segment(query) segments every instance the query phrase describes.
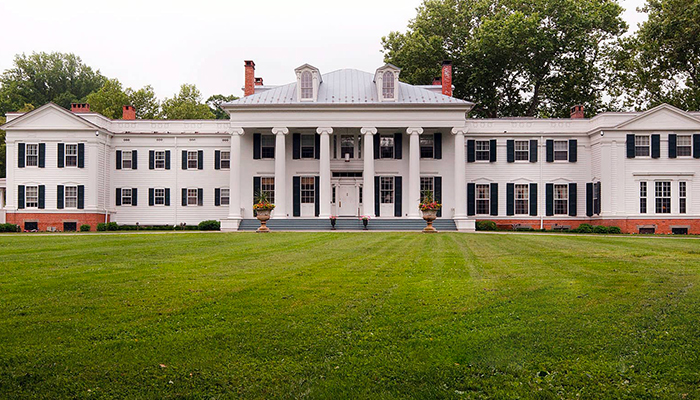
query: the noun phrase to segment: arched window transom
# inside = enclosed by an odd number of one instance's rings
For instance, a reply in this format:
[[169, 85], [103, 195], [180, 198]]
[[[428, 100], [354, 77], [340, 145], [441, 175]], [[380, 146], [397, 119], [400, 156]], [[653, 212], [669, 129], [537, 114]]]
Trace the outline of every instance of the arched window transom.
[[383, 75], [382, 84], [382, 94], [383, 98], [388, 99], [394, 99], [394, 87], [395, 89], [394, 82], [394, 73], [390, 71], [386, 71]]
[[301, 75], [301, 99], [313, 99], [313, 86], [312, 73], [309, 71], [304, 71]]

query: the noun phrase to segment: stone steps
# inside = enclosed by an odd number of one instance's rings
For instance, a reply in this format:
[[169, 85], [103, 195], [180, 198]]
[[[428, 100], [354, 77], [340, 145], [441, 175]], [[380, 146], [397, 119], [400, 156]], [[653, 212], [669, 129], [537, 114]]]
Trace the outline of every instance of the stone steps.
[[[271, 230], [284, 231], [318, 231], [331, 230], [331, 224], [329, 219], [316, 219], [290, 218], [288, 219], [273, 219], [269, 220], [267, 225]], [[375, 231], [421, 231], [427, 224], [421, 219], [373, 219], [369, 221], [368, 230]], [[352, 231], [363, 230], [363, 225], [361, 220], [354, 218], [338, 218], [336, 221], [336, 230], [345, 231]], [[456, 231], [456, 225], [452, 219], [437, 219], [433, 225], [439, 231]], [[239, 231], [254, 231], [260, 226], [260, 222], [256, 219], [243, 219], [239, 227]]]

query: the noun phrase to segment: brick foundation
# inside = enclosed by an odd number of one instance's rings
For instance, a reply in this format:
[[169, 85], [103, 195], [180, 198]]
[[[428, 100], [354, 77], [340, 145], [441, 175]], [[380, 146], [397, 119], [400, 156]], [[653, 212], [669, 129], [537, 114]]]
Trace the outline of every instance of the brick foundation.
[[[543, 226], [547, 230], [552, 230], [558, 227], [568, 227], [575, 230], [579, 225], [585, 223], [593, 225], [616, 226], [620, 228], [623, 233], [630, 234], [640, 233], [639, 228], [654, 227], [657, 234], [671, 234], [673, 228], [688, 228], [688, 234], [700, 234], [700, 219], [600, 219], [570, 220], [562, 219], [560, 220], [544, 220]], [[530, 227], [534, 229], [540, 229], [540, 221], [529, 219], [495, 219], [481, 218], [477, 221], [484, 221], [489, 220], [495, 222], [500, 229], [508, 230], [513, 229], [518, 225], [523, 228]]]
[[48, 231], [52, 227], [59, 231], [63, 231], [63, 226], [64, 222], [76, 222], [76, 230], [80, 230], [80, 225], [87, 224], [91, 226], [91, 231], [96, 231], [97, 223], [105, 223], [105, 215], [98, 213], [20, 213], [22, 212], [12, 213], [8, 212], [6, 218], [8, 223], [17, 224], [24, 231], [26, 222], [37, 222], [38, 231]]

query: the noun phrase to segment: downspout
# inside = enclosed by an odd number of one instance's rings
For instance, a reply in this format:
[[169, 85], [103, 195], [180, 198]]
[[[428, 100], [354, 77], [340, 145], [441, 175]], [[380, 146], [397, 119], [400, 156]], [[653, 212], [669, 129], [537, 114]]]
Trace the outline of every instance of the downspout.
[[[541, 153], [538, 155], [539, 163], [539, 185], [540, 189], [538, 191], [538, 197], [541, 197], [541, 193], [545, 193], [545, 204], [546, 202], [546, 189], [543, 183], [543, 165], [545, 161], [546, 154], [546, 150], [543, 158]], [[540, 216], [540, 230], [544, 229], [543, 221], [544, 217], [544, 213], [537, 211]], [[540, 139], [540, 143], [541, 143], [539, 152], [542, 153], [541, 149], [546, 148], [546, 143], [544, 142], [544, 138], [541, 134]], [[543, 201], [538, 201], [538, 205], [541, 209]], [[546, 203], [545, 208], [546, 210]]]

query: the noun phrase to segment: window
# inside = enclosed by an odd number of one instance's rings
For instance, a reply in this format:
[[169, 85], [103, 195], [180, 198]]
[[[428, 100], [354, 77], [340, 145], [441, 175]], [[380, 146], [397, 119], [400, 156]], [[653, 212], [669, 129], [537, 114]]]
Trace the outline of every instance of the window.
[[26, 144], [26, 160], [25, 165], [28, 166], [38, 166], [38, 144]]
[[38, 191], [38, 186], [26, 186], [25, 191], [25, 208], [37, 208], [39, 200]]
[[568, 145], [569, 147], [568, 141], [564, 140], [554, 140], [554, 161], [568, 161]]
[[315, 177], [301, 177], [301, 203], [306, 204], [311, 204], [315, 203]]
[[394, 73], [390, 71], [386, 71], [383, 75], [383, 80], [382, 95], [384, 99], [394, 99]]
[[230, 169], [230, 151], [221, 151], [220, 154], [220, 168], [223, 169]]
[[601, 183], [597, 182], [593, 184], [593, 213], [596, 214], [600, 214], [601, 207], [600, 204], [600, 199]]
[[380, 135], [380, 158], [385, 159], [394, 159], [394, 135]]
[[650, 136], [646, 135], [635, 135], [635, 157], [646, 157], [650, 156]]
[[315, 135], [301, 135], [301, 158], [309, 159], [313, 159], [315, 156]]
[[515, 141], [514, 145], [515, 149], [515, 161], [529, 161], [529, 141], [525, 140], [526, 141]]
[[301, 99], [313, 99], [313, 84], [312, 75], [310, 71], [304, 71], [301, 75]]
[[475, 141], [475, 155], [477, 161], [490, 161], [490, 141]]
[[421, 200], [425, 200], [427, 194], [435, 201], [434, 182], [434, 177], [420, 177], [420, 182]]
[[394, 177], [380, 177], [380, 200], [382, 204], [394, 204]]
[[688, 157], [692, 156], [692, 135], [677, 135], [677, 157]]
[[165, 189], [161, 188], [157, 188], [155, 189], [154, 190], [154, 204], [157, 205], [165, 205]]
[[640, 213], [643, 214], [647, 213], [647, 182], [640, 182]]
[[229, 205], [230, 203], [230, 189], [226, 188], [222, 188], [221, 190], [220, 188], [220, 204], [223, 205]]
[[155, 169], [165, 169], [166, 163], [166, 152], [164, 151], [155, 151], [154, 153], [154, 157]]
[[355, 135], [341, 135], [341, 158], [345, 159], [346, 153], [350, 159], [354, 159], [354, 151]]
[[198, 189], [194, 188], [196, 189], [187, 189], [187, 205], [194, 205], [194, 206], [198, 205]]
[[564, 215], [568, 214], [568, 184], [559, 184], [554, 186], [554, 215]]
[[529, 214], [529, 184], [515, 184], [515, 213], [520, 215]]
[[686, 211], [687, 197], [687, 182], [681, 181], [683, 182], [679, 182], [679, 213], [684, 214], [688, 211]]
[[121, 203], [123, 205], [132, 205], [132, 189], [130, 188], [122, 188], [121, 191], [122, 200]]
[[655, 182], [655, 189], [656, 211], [657, 214], [667, 214], [671, 213], [671, 182]]
[[260, 189], [263, 194], [266, 195], [270, 203], [275, 204], [275, 184], [274, 177], [261, 177], [261, 187]]
[[420, 158], [434, 158], [434, 135], [430, 134], [425, 134], [420, 136]]
[[64, 204], [65, 208], [77, 208], [78, 204], [78, 191], [77, 186], [66, 186], [64, 189]]
[[188, 151], [187, 154], [187, 168], [190, 169], [197, 169], [198, 167], [198, 151]]
[[63, 225], [63, 231], [66, 232], [73, 232], [77, 231], [77, 223], [75, 222], [64, 222]]
[[132, 169], [132, 151], [122, 151], [122, 169]]
[[261, 159], [274, 159], [275, 155], [275, 137], [272, 135], [261, 135]]
[[65, 144], [65, 167], [77, 167], [78, 161], [77, 163], [78, 155], [78, 144]]
[[490, 214], [490, 185], [486, 184], [475, 184], [476, 190], [476, 214]]

